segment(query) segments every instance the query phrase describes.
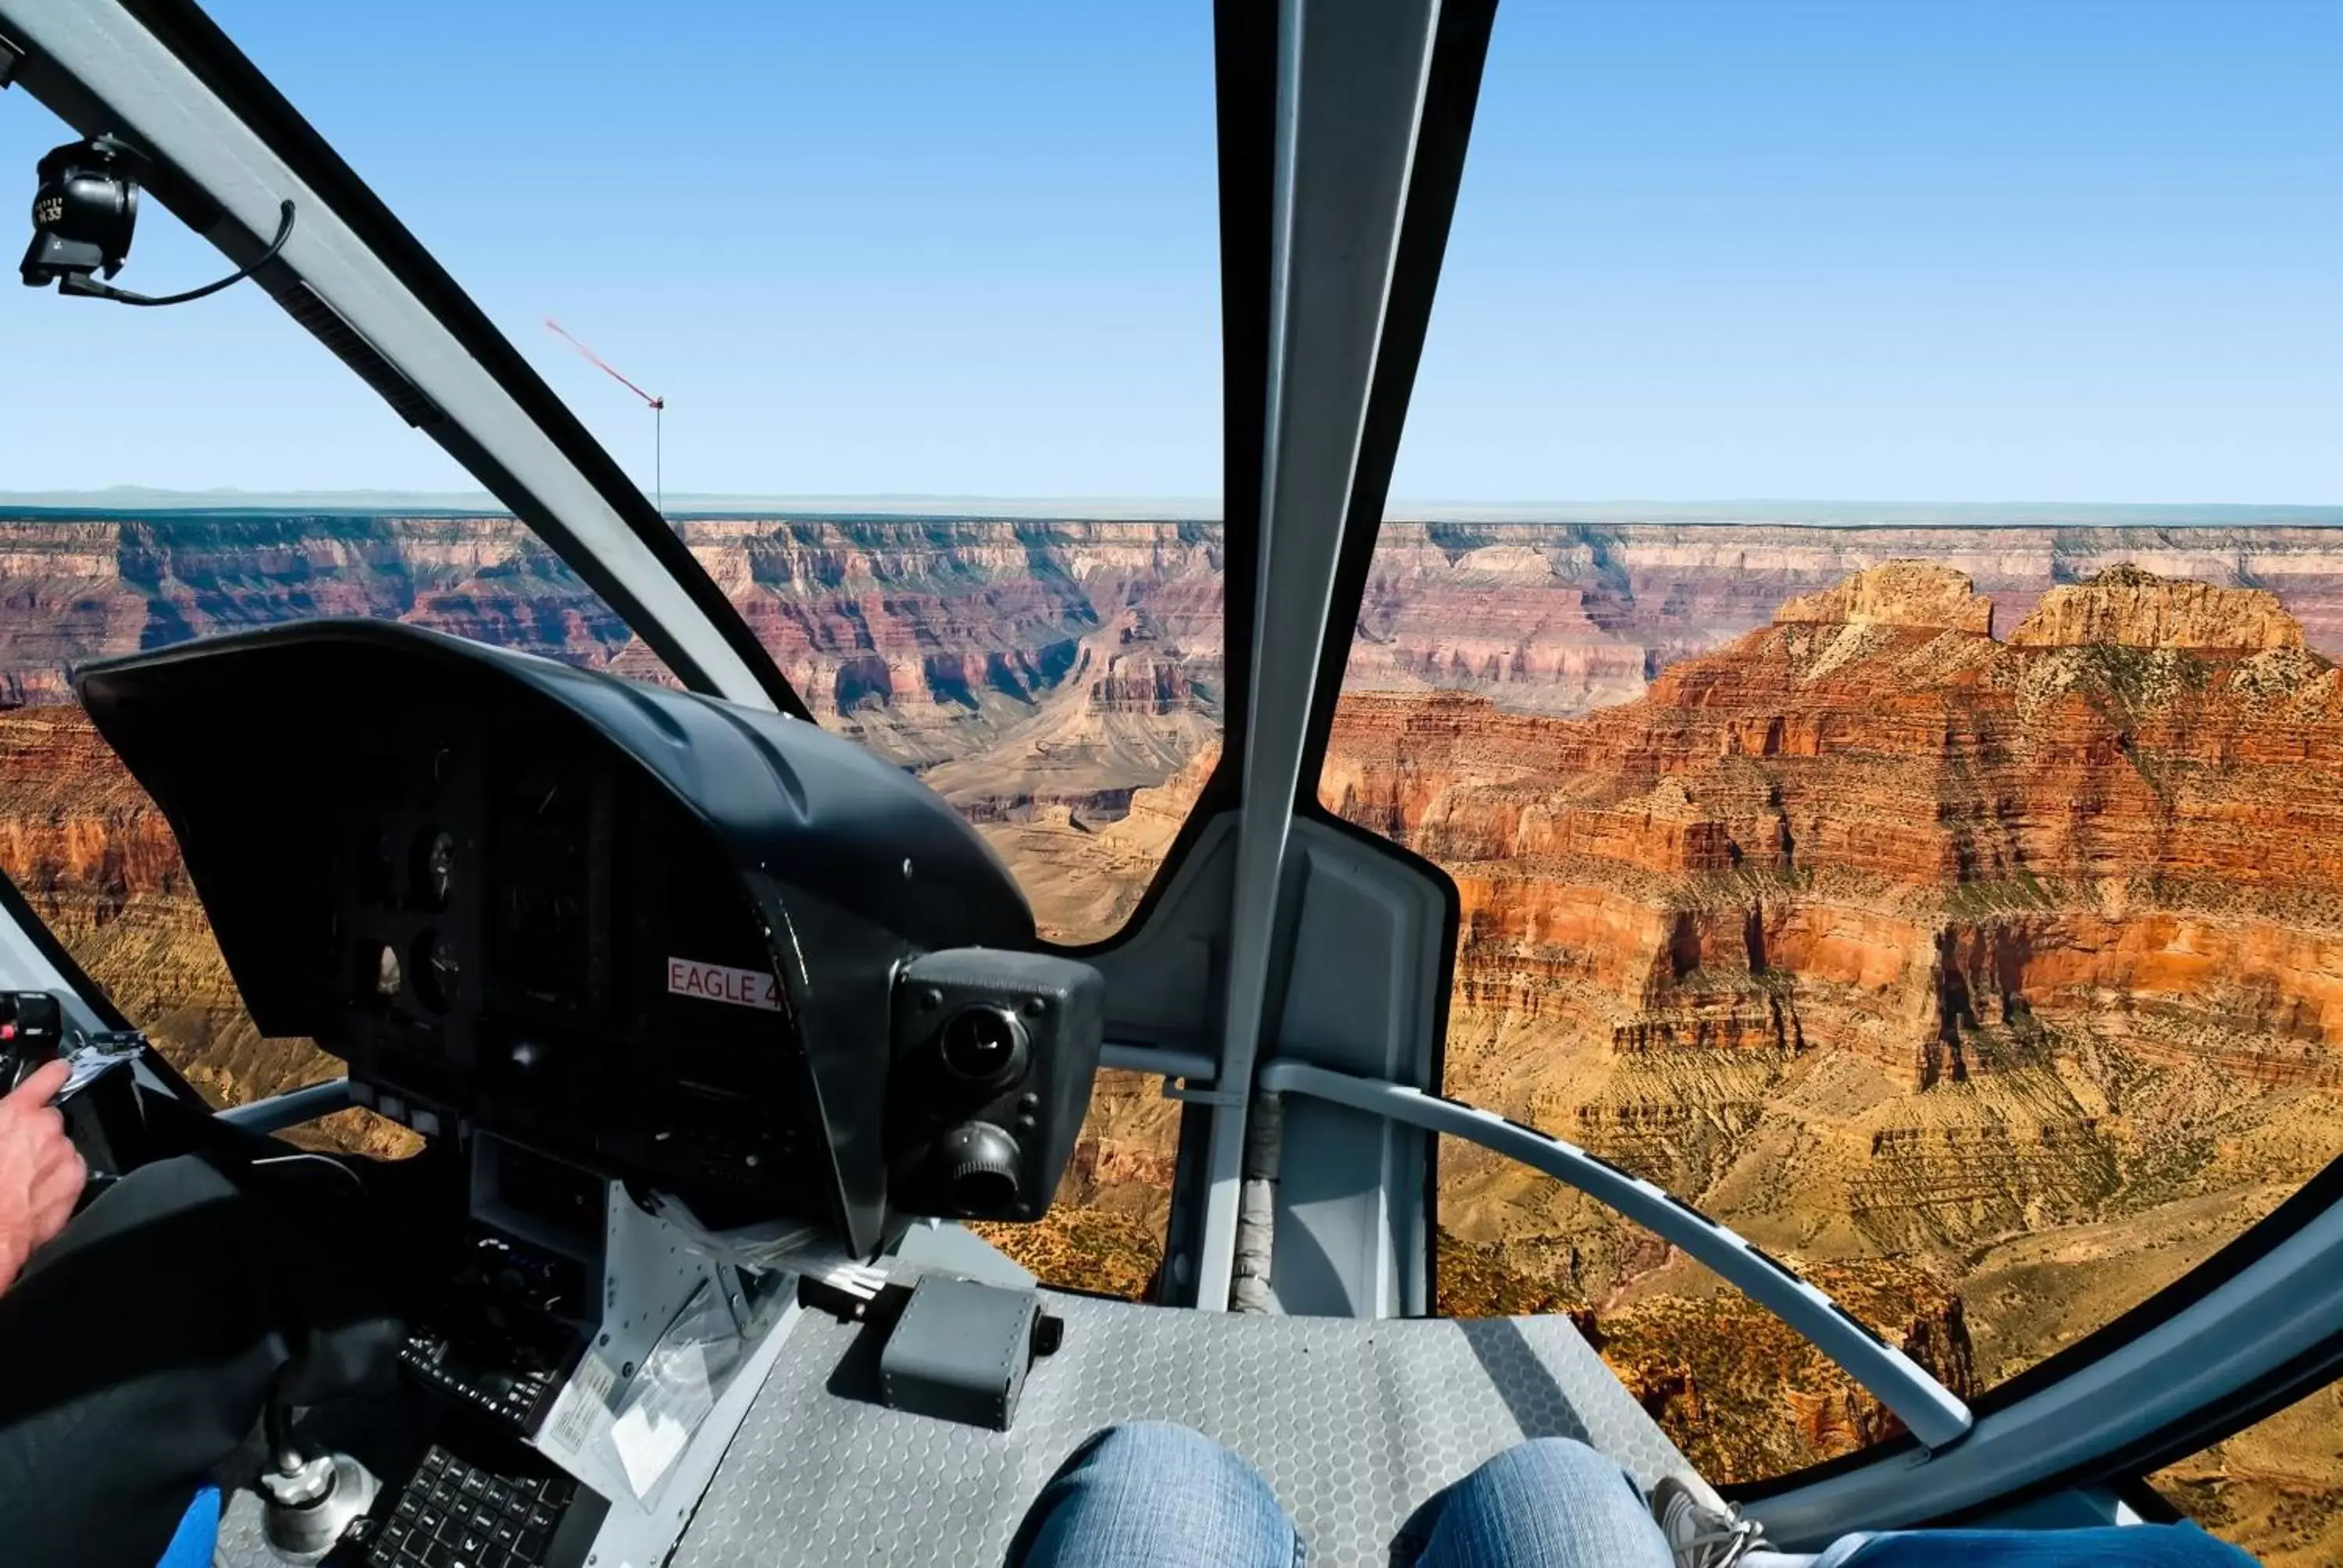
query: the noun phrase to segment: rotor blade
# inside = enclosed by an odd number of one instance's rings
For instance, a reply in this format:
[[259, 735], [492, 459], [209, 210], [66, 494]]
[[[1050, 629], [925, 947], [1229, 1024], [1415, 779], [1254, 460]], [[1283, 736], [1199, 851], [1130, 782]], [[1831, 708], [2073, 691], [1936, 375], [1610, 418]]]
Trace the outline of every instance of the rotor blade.
[[633, 392], [654, 409], [663, 409], [666, 400], [646, 391], [611, 366], [549, 317], [543, 319], [545, 326], [569, 344], [578, 354]]

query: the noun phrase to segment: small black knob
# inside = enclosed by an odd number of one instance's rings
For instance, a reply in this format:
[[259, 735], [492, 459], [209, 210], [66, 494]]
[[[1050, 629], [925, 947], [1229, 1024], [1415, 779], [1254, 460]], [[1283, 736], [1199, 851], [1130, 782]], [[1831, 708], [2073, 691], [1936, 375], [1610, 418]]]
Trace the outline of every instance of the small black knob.
[[943, 1174], [945, 1190], [955, 1211], [965, 1218], [1008, 1213], [1019, 1202], [1022, 1158], [1019, 1143], [1007, 1131], [989, 1122], [970, 1121], [952, 1130], [938, 1144], [931, 1161]]

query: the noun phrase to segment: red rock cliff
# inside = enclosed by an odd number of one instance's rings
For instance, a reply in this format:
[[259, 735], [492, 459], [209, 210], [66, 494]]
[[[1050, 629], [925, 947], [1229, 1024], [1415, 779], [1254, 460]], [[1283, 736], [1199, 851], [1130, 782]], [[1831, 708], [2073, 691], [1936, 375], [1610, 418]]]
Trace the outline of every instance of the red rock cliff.
[[1886, 566], [1785, 606], [1776, 624], [1663, 673], [1642, 700], [1573, 721], [1501, 713], [1477, 697], [1357, 694], [1342, 704], [1321, 792], [1329, 805], [1452, 866], [1464, 892], [1467, 939], [1460, 983], [1474, 1004], [1535, 1016], [1562, 1012], [1628, 1050], [1695, 1041], [1851, 1046], [1924, 1083], [1989, 1064], [2000, 1030], [2077, 1010], [2167, 1048], [2183, 1034], [2252, 1074], [2326, 1074], [2343, 1030], [2343, 719], [2334, 672], [2266, 595], [2165, 582], [2136, 570], [2051, 594], [2005, 645], [1988, 637], [1992, 608], [1944, 568]]
[[[0, 712], [0, 873], [4, 871], [86, 971], [188, 1079], [216, 1103], [237, 1103], [334, 1076], [341, 1068], [307, 1040], [264, 1039], [246, 1015], [184, 868], [168, 825], [75, 706], [55, 705]], [[338, 1145], [379, 1153], [409, 1152], [416, 1144], [401, 1129], [353, 1111], [330, 1120], [327, 1132]]]

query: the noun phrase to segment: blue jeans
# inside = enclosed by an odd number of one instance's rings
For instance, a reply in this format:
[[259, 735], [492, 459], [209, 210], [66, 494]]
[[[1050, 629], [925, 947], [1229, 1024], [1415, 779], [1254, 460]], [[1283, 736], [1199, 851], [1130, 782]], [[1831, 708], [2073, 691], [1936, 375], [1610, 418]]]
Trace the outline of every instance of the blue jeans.
[[[1150, 1421], [1112, 1428], [1087, 1441], [1049, 1483], [1021, 1523], [1008, 1553], [1009, 1568], [1300, 1568], [1306, 1546], [1260, 1474], [1231, 1452], [1186, 1427]], [[1420, 1515], [1418, 1568], [1671, 1568], [1670, 1553], [1638, 1490], [1618, 1465], [1579, 1442], [1552, 1437], [1519, 1444], [1445, 1491]]]
[[[1008, 1568], [1301, 1568], [1306, 1545], [1259, 1473], [1228, 1450], [1186, 1427], [1148, 1421], [1112, 1428], [1085, 1442], [1048, 1483], [1020, 1525], [1007, 1556]], [[1400, 1562], [1415, 1549], [1414, 1568], [1671, 1568], [1672, 1555], [1636, 1485], [1615, 1462], [1573, 1439], [1542, 1437], [1503, 1452], [1431, 1501], [1403, 1532]], [[2253, 1568], [2249, 1556], [2192, 1528], [2137, 1527], [2037, 1533], [1959, 1531], [1889, 1533], [1833, 1550], [1823, 1561], [1853, 1568]]]

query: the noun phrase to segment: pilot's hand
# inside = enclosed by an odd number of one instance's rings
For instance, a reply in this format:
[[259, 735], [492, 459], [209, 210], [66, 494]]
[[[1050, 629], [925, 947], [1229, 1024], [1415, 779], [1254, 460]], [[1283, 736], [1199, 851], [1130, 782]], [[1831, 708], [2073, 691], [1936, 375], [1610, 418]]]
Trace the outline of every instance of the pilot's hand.
[[87, 1178], [85, 1164], [65, 1133], [62, 1112], [49, 1102], [68, 1080], [71, 1069], [60, 1060], [44, 1064], [0, 1101], [0, 1292], [13, 1282], [35, 1250], [56, 1235], [68, 1221]]

